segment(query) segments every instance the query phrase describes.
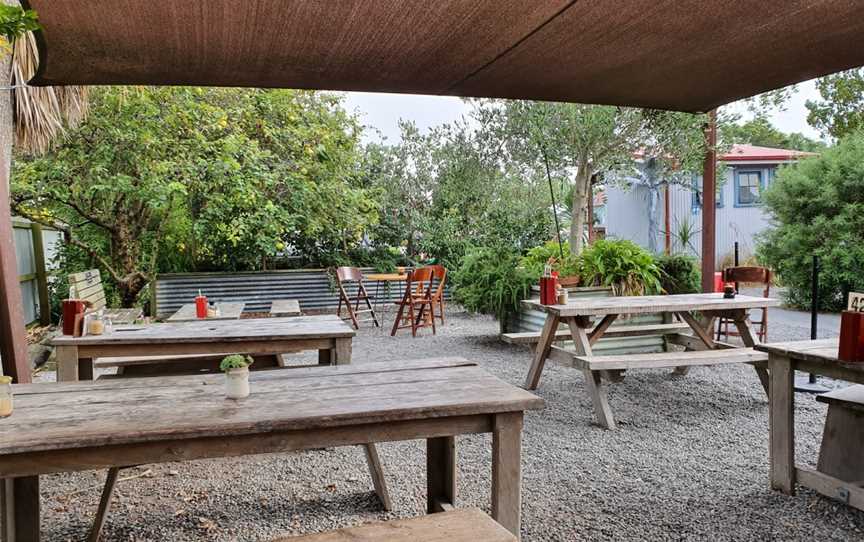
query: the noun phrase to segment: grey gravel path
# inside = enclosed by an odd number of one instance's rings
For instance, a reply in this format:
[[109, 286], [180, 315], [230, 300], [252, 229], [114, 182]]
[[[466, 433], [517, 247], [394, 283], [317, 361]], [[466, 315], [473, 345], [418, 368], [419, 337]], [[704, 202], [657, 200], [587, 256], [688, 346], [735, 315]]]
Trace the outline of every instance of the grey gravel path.
[[[548, 403], [545, 411], [527, 415], [524, 434], [523, 539], [529, 541], [620, 540], [864, 540], [864, 515], [805, 490], [793, 499], [768, 490], [767, 402], [751, 367], [695, 368], [686, 378], [672, 378], [668, 371], [636, 371], [611, 389], [611, 402], [620, 421], [620, 429], [610, 433], [591, 424], [591, 408], [579, 372], [551, 365], [545, 372], [538, 393]], [[124, 476], [146, 474], [119, 484], [115, 506], [105, 529], [105, 540], [231, 541], [236, 540], [267, 540], [279, 534], [298, 534], [383, 519], [421, 514], [424, 509], [424, 449], [419, 441], [379, 445], [396, 510], [384, 513], [375, 498], [361, 449], [348, 447], [303, 453], [145, 466], [125, 472]], [[520, 386], [526, 373], [529, 350], [497, 342], [497, 323], [488, 318], [453, 313], [436, 336], [390, 338], [383, 329], [362, 329], [354, 344], [354, 363], [459, 355], [476, 361], [503, 379]], [[44, 532], [48, 541], [81, 540], [97, 505], [103, 471], [45, 477], [43, 484]], [[490, 480], [490, 438], [477, 436], [459, 439], [459, 505], [487, 508]], [[814, 464], [826, 409], [810, 396], [798, 395], [799, 459]], [[772, 339], [805, 338], [795, 326], [772, 328]]]

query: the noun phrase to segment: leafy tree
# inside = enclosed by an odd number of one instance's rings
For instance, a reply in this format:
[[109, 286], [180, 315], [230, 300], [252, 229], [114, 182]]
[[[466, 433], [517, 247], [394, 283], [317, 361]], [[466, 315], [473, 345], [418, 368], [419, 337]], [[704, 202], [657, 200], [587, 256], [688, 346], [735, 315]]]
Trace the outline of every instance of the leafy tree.
[[724, 136], [732, 143], [740, 143], [766, 147], [797, 150], [811, 152], [820, 152], [827, 147], [823, 142], [811, 139], [799, 133], [788, 134], [776, 129], [766, 117], [761, 116], [755, 118], [742, 124], [730, 123], [725, 128], [726, 132]]
[[776, 270], [780, 282], [787, 287], [788, 301], [795, 306], [804, 307], [810, 305], [812, 256], [819, 256], [821, 260], [820, 289], [821, 293], [820, 306], [825, 309], [842, 309], [842, 293], [845, 288], [856, 290], [864, 289], [864, 276], [860, 273], [864, 265], [864, 248], [861, 243], [864, 231], [864, 132], [858, 132], [844, 138], [839, 144], [825, 151], [818, 157], [810, 158], [780, 169], [775, 179], [763, 195], [764, 206], [771, 216], [772, 227], [764, 233], [758, 246], [759, 258]]
[[258, 269], [279, 253], [291, 249], [313, 262], [358, 240], [364, 228], [376, 219], [375, 206], [356, 183], [359, 129], [354, 119], [343, 112], [336, 97], [309, 92], [221, 89], [136, 87], [100, 89], [92, 94], [90, 117], [47, 156], [16, 161], [13, 179], [13, 208], [21, 215], [63, 230], [68, 244], [91, 259], [117, 283], [123, 305], [132, 305], [155, 271], [183, 271], [199, 269]]
[[551, 185], [555, 179], [561, 187], [561, 194], [567, 194], [564, 185], [572, 184], [570, 245], [573, 255], [582, 251], [586, 209], [592, 193], [591, 178], [602, 172], [610, 177], [623, 177], [634, 174], [639, 157], [651, 158], [664, 170], [686, 170], [695, 166], [702, 151], [702, 126], [705, 121], [704, 116], [609, 106], [518, 101], [487, 101], [480, 102], [488, 117], [498, 119], [497, 129], [508, 142], [508, 149], [514, 159], [523, 161], [529, 168], [546, 175]]
[[808, 118], [808, 123], [820, 131], [823, 135], [833, 137], [838, 139], [853, 133], [864, 125], [864, 68], [859, 68], [819, 78], [816, 82], [816, 87], [822, 100], [808, 100], [805, 105], [809, 111]]

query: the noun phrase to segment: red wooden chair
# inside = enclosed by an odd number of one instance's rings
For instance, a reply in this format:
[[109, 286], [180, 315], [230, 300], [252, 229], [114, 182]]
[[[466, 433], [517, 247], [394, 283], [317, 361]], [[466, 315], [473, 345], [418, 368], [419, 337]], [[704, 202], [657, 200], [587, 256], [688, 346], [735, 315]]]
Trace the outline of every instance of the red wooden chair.
[[[359, 329], [359, 321], [357, 315], [369, 312], [376, 328], [380, 326], [371, 303], [370, 302], [370, 297], [363, 283], [363, 276], [360, 269], [351, 267], [338, 267], [335, 272], [340, 299], [337, 309], [337, 315], [342, 318], [341, 308], [344, 302], [349, 317], [355, 329]], [[353, 295], [349, 295], [348, 289], [353, 289]], [[362, 301], [366, 308], [360, 309]]]
[[434, 276], [438, 283], [432, 295], [432, 300], [437, 308], [437, 312], [436, 316], [440, 318], [442, 325], [444, 322], [444, 314], [445, 310], [444, 303], [444, 297], [445, 283], [447, 275], [447, 271], [445, 267], [441, 265], [431, 265], [427, 266], [433, 270]]
[[[772, 278], [772, 274], [770, 269], [762, 267], [747, 267], [742, 266], [726, 268], [723, 272], [723, 283], [755, 283], [764, 286], [763, 297], [770, 297], [770, 289]], [[768, 327], [768, 308], [761, 308], [762, 316], [760, 321], [751, 321], [752, 324], [757, 327], [757, 333], [760, 341], [765, 342], [767, 339]], [[731, 320], [727, 318], [720, 318], [717, 333], [718, 342], [722, 336], [735, 336], [739, 335], [737, 331], [730, 330], [730, 326]]]
[[434, 335], [436, 333], [434, 308], [433, 291], [434, 270], [430, 266], [416, 269], [408, 274], [407, 280], [402, 300], [396, 303], [399, 307], [390, 336], [395, 336], [398, 329], [411, 328], [412, 336], [416, 337], [417, 330], [423, 327], [431, 326]]

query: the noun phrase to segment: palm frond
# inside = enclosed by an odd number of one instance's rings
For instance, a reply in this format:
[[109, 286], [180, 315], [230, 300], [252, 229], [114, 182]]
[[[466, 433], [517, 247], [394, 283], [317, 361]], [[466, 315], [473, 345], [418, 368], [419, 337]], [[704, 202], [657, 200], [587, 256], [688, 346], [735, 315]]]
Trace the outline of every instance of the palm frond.
[[28, 154], [44, 154], [58, 141], [67, 128], [75, 127], [86, 117], [88, 110], [88, 93], [86, 87], [76, 86], [50, 87], [29, 87], [24, 85], [35, 73], [38, 66], [38, 51], [33, 33], [27, 33], [15, 41], [13, 47], [11, 83], [14, 87], [14, 116], [16, 136], [16, 149]]

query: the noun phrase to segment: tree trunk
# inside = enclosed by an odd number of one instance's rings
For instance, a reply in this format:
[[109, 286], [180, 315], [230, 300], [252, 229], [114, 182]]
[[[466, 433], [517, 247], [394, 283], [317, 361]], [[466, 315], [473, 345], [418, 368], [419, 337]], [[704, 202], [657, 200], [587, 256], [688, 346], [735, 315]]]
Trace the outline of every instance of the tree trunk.
[[585, 213], [587, 208], [590, 195], [590, 180], [591, 176], [588, 165], [583, 163], [578, 166], [574, 189], [571, 213], [572, 215], [570, 233], [570, 244], [571, 254], [578, 255], [582, 251], [584, 244], [583, 238], [585, 225]]

